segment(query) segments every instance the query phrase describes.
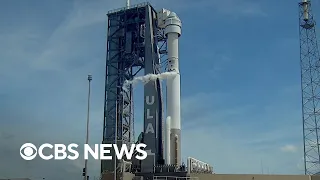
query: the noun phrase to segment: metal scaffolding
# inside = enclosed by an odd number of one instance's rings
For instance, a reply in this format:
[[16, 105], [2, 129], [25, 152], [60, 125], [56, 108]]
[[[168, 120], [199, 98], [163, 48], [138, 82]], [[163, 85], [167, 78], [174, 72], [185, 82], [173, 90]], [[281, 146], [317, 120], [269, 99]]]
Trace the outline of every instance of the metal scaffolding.
[[[107, 57], [106, 62], [105, 99], [103, 137], [103, 143], [108, 144], [116, 143], [119, 147], [123, 144], [131, 145], [134, 141], [134, 130], [133, 91], [132, 84], [124, 90], [123, 85], [126, 80], [131, 80], [140, 72], [144, 69], [144, 74], [156, 74], [161, 72], [158, 58], [157, 43], [157, 32], [156, 13], [149, 3], [143, 3], [134, 6], [113, 10], [108, 13]], [[159, 161], [163, 159], [162, 147], [162, 133], [158, 133], [159, 129], [162, 129], [162, 98], [160, 80], [146, 83], [144, 89], [145, 99], [145, 108], [153, 112], [157, 112], [152, 120], [149, 119], [148, 122], [153, 124], [156, 132], [152, 134], [142, 134], [143, 143], [148, 144], [146, 150], [155, 155], [153, 160], [148, 158], [141, 163], [141, 167], [152, 167]], [[118, 167], [121, 161], [115, 160], [114, 152], [110, 151], [113, 157], [113, 161], [107, 160], [101, 160], [101, 173], [114, 172]], [[155, 101], [151, 106], [146, 100], [151, 97]], [[146, 129], [146, 110], [145, 112], [144, 129]], [[147, 156], [152, 158], [152, 155]]]

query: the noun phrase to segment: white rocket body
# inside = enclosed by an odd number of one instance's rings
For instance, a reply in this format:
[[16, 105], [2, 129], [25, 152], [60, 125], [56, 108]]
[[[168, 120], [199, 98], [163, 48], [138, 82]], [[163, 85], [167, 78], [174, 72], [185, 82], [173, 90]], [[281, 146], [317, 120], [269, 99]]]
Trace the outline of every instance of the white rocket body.
[[167, 45], [168, 67], [167, 67], [169, 73], [173, 71], [178, 73], [177, 75], [167, 80], [167, 116], [171, 116], [170, 135], [170, 154], [170, 160], [167, 164], [181, 165], [181, 119], [180, 96], [181, 98], [180, 91], [180, 80], [178, 48], [178, 39], [181, 34], [181, 21], [174, 12], [171, 12], [165, 20], [165, 34], [167, 37]]
[[168, 116], [165, 123], [166, 124], [165, 139], [165, 149], [166, 159], [165, 157], [166, 162], [169, 162], [170, 160], [170, 142], [171, 126], [170, 128], [171, 124], [171, 118], [172, 117]]

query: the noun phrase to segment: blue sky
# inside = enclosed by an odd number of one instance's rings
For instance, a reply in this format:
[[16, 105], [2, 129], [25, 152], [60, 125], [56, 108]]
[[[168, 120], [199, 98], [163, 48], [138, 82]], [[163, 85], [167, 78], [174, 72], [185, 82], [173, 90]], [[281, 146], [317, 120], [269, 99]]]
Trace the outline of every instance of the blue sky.
[[[283, 174], [303, 174], [303, 154], [300, 85], [298, 19], [298, 1], [284, 0], [280, 1], [270, 0], [202, 0], [198, 1], [184, 0], [150, 1], [157, 9], [166, 8], [176, 12], [183, 23], [182, 35], [180, 39], [180, 64], [182, 91], [183, 157], [191, 156], [205, 161], [213, 165], [216, 173], [258, 173]], [[97, 0], [92, 1], [77, 0], [17, 1], [1, 1], [0, 10], [0, 83], [0, 162], [0, 175], [6, 178], [18, 177], [48, 178], [57, 177], [73, 179], [80, 179], [83, 161], [40, 161], [25, 162], [18, 156], [20, 145], [28, 141], [38, 144], [46, 142], [61, 143], [83, 143], [85, 139], [86, 97], [87, 93], [87, 74], [92, 72], [92, 106], [90, 143], [100, 143], [102, 139], [105, 64], [107, 17], [107, 11], [124, 6], [125, 1]], [[99, 162], [90, 161], [89, 172], [91, 176], [99, 176]], [[141, 119], [143, 112], [139, 104], [136, 110], [136, 132], [141, 131]], [[313, 1], [314, 11], [318, 11], [320, 1]], [[130, 0], [135, 4], [144, 1]], [[143, 101], [138, 99], [137, 105]], [[142, 90], [140, 85], [136, 90]]]

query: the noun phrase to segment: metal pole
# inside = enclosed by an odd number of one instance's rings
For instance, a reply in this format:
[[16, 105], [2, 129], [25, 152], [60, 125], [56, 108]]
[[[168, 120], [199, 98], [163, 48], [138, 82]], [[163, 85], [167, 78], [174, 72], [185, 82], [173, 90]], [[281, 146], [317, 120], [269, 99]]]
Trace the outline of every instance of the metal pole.
[[[90, 117], [89, 119], [90, 115], [89, 117], [90, 113], [89, 115], [90, 111], [90, 97], [91, 85], [92, 75], [89, 74], [88, 77], [89, 86], [88, 89], [88, 97], [87, 112], [87, 118], [86, 133], [86, 144], [88, 144], [89, 138], [89, 121]], [[85, 161], [85, 173], [84, 180], [87, 180], [87, 164], [88, 160], [86, 158]]]

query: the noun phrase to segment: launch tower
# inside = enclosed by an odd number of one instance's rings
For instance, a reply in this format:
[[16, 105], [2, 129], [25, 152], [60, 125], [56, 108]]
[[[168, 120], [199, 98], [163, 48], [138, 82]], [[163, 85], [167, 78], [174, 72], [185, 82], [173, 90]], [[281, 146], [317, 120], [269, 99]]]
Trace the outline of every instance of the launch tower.
[[[124, 144], [132, 145], [133, 141], [134, 116], [133, 107], [133, 92], [132, 85], [126, 92], [122, 88], [124, 81], [133, 79], [140, 71], [144, 70], [144, 74], [155, 74], [160, 73], [157, 45], [157, 40], [156, 13], [149, 3], [144, 3], [128, 8], [124, 8], [111, 11], [108, 14], [107, 58], [106, 63], [105, 109], [105, 114], [103, 132], [103, 143], [115, 143], [119, 145]], [[145, 96], [144, 100], [145, 104], [145, 110], [144, 114], [145, 118], [144, 127], [145, 131], [141, 134], [144, 143], [148, 145], [147, 150], [149, 154], [147, 159], [141, 163], [141, 168], [147, 171], [152, 171], [154, 165], [164, 163], [163, 156], [163, 150], [162, 145], [163, 143], [161, 130], [163, 125], [162, 121], [162, 105], [161, 88], [159, 80], [157, 81], [151, 81], [145, 85]], [[101, 171], [115, 172], [115, 165], [120, 163], [112, 161], [101, 161]]]

